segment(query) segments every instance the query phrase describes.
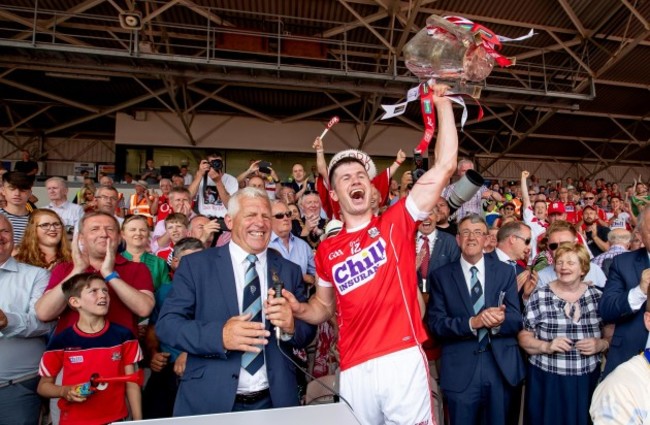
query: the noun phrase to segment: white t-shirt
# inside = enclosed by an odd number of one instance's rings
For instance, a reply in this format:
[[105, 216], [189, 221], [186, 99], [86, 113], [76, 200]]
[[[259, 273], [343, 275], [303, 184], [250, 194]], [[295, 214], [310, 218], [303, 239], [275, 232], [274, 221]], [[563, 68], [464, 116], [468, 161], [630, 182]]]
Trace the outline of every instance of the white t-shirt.
[[[215, 182], [209, 177], [201, 179], [197, 195], [198, 203], [198, 210], [200, 214], [210, 217], [225, 217], [227, 210], [227, 205], [220, 199]], [[223, 174], [221, 178], [227, 192], [231, 195], [235, 193], [239, 188], [239, 186], [236, 178], [228, 174]], [[207, 180], [207, 186], [205, 184]]]

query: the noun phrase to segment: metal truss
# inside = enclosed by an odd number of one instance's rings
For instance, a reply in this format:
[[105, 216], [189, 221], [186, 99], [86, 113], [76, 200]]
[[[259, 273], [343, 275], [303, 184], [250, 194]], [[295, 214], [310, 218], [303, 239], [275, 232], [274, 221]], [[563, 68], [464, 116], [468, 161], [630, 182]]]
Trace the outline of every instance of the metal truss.
[[[328, 22], [309, 18], [201, 6], [192, 0], [85, 0], [63, 11], [28, 8], [15, 7], [7, 4], [0, 6], [0, 84], [46, 99], [25, 116], [19, 116], [4, 102], [9, 125], [2, 129], [2, 138], [11, 133], [14, 144], [20, 134], [37, 131], [46, 136], [73, 130], [77, 126], [155, 99], [161, 107], [176, 114], [182, 122], [189, 144], [196, 144], [189, 129], [194, 116], [208, 101], [221, 103], [242, 113], [270, 122], [289, 122], [336, 111], [358, 124], [357, 147], [362, 148], [373, 125], [379, 120], [380, 103], [393, 103], [418, 82], [402, 64], [401, 52], [408, 39], [420, 29], [416, 24], [423, 15], [449, 13], [436, 7], [436, 0], [395, 1], [391, 0], [337, 0], [353, 19], [345, 22]], [[568, 0], [556, 0], [574, 27], [535, 25], [535, 29], [546, 34], [553, 43], [516, 53], [517, 67], [505, 70], [497, 69], [482, 87], [487, 115], [481, 124], [470, 119], [460, 140], [463, 154], [479, 154], [490, 158], [485, 168], [513, 154], [529, 138], [565, 140], [583, 145], [586, 154], [579, 160], [597, 160], [599, 169], [628, 161], [647, 147], [649, 141], [637, 136], [639, 127], [647, 128], [650, 116], [581, 111], [574, 101], [591, 100], [596, 96], [596, 84], [650, 90], [650, 83], [607, 80], [604, 76], [639, 46], [649, 47], [650, 26], [642, 11], [627, 0], [610, 3], [597, 24], [587, 27]], [[124, 79], [135, 82], [142, 92], [111, 106], [97, 106], [80, 99], [56, 94], [19, 81], [11, 73], [25, 70]], [[232, 86], [320, 93], [326, 99], [323, 106], [284, 118], [219, 94]], [[576, 137], [540, 130], [550, 120], [564, 113], [609, 120], [621, 130], [613, 137]], [[79, 117], [54, 123], [49, 128], [29, 129], [30, 121], [52, 112], [53, 105], [64, 105], [84, 113]], [[261, 52], [219, 47], [216, 39], [224, 37], [263, 39], [269, 48]], [[613, 15], [627, 10], [629, 22], [641, 23], [643, 30], [635, 34], [614, 34], [605, 27]], [[282, 50], [289, 43], [302, 43], [326, 52], [323, 57], [297, 57]], [[121, 27], [117, 14], [135, 10], [142, 13], [142, 29], [134, 31]], [[468, 18], [487, 24], [505, 25], [528, 30], [529, 23], [480, 15], [463, 14]], [[307, 35], [292, 34], [286, 27], [297, 20], [315, 28], [327, 28]], [[195, 15], [192, 23], [178, 23], [167, 16], [180, 9]], [[236, 24], [244, 20], [265, 20], [265, 28], [246, 30]], [[606, 52], [610, 59], [596, 68], [589, 59], [598, 52]], [[619, 155], [611, 159], [601, 152], [609, 145], [622, 145]], [[353, 31], [366, 30], [374, 41], [353, 41]], [[403, 125], [421, 129], [411, 116], [397, 119]], [[548, 65], [546, 56], [563, 54], [562, 62]], [[375, 13], [361, 13], [358, 8], [376, 7]], [[496, 123], [487, 130], [479, 126], [489, 122]]]

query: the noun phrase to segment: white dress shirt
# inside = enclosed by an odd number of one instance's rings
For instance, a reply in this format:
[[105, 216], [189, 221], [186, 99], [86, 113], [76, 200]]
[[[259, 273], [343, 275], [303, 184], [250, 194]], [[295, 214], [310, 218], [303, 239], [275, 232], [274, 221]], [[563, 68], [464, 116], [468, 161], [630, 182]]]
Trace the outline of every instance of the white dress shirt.
[[51, 202], [44, 208], [49, 209], [57, 213], [62, 220], [64, 226], [74, 228], [84, 214], [84, 210], [80, 205], [74, 204], [68, 201], [66, 201], [58, 206]]
[[[243, 293], [245, 285], [245, 275], [249, 265], [247, 257], [250, 253], [246, 251], [232, 241], [228, 244], [233, 268], [236, 288], [238, 307], [241, 315], [243, 303]], [[260, 391], [269, 387], [266, 363], [253, 375], [252, 375], [242, 367], [240, 370], [237, 392], [239, 394], [245, 394]], [[259, 277], [262, 301], [263, 303], [268, 291], [267, 272], [267, 250], [257, 254], [256, 270]], [[264, 313], [262, 316], [263, 323], [265, 323]], [[265, 355], [264, 350], [260, 355]]]

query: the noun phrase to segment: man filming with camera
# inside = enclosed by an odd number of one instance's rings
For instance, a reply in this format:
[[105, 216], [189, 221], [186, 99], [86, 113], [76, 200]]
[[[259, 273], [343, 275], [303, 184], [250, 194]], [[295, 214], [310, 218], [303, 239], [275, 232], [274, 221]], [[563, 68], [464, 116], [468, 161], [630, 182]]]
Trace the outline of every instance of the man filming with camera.
[[199, 166], [192, 184], [188, 187], [192, 196], [197, 198], [197, 203], [198, 213], [211, 218], [215, 217], [224, 218], [227, 211], [227, 205], [231, 195], [235, 193], [238, 189], [238, 183], [236, 178], [224, 172], [224, 163], [222, 155], [216, 152], [212, 152], [207, 155], [206, 159], [202, 160]]

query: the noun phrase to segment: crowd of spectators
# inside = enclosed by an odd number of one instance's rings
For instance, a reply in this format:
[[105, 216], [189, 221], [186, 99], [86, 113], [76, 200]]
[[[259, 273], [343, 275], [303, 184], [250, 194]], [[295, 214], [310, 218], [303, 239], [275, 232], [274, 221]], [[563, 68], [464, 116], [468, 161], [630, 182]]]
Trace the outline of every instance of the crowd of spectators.
[[[488, 411], [480, 423], [513, 423], [522, 405], [525, 424], [589, 424], [590, 416], [606, 423], [645, 423], [617, 421], [612, 416], [650, 420], [648, 397], [613, 405], [603, 392], [623, 390], [613, 381], [632, 379], [630, 374], [613, 370], [629, 361], [643, 363], [636, 355], [649, 347], [650, 312], [646, 312], [650, 262], [645, 246], [650, 246], [650, 196], [641, 176], [630, 185], [583, 178], [541, 181], [524, 170], [518, 181], [490, 180], [457, 210], [446, 199], [455, 189], [450, 183], [426, 219], [421, 221], [415, 235], [415, 264], [399, 264], [400, 268], [415, 268], [420, 307], [431, 340], [425, 346], [434, 378], [441, 377], [451, 425], [473, 418], [462, 399], [476, 378], [460, 379], [444, 351], [479, 338], [475, 353], [491, 352], [505, 376], [488, 401], [503, 406], [497, 413]], [[337, 200], [331, 197], [322, 139], [315, 139], [315, 167], [307, 174], [304, 164], [293, 164], [291, 176], [279, 176], [270, 165], [255, 159], [240, 173], [227, 174], [221, 153], [208, 153], [193, 176], [185, 166], [171, 178], [163, 178], [151, 159], [139, 176], [125, 175], [123, 181], [136, 189], [128, 199], [114, 185], [113, 178], [88, 179], [70, 202], [66, 180], [54, 176], [45, 181], [49, 203], [37, 210], [31, 197], [35, 163], [25, 154], [19, 170], [3, 173], [0, 195], [0, 423], [36, 423], [47, 410], [53, 423], [67, 422], [71, 404], [86, 400], [73, 390], [82, 382], [71, 382], [64, 366], [48, 370], [63, 340], [55, 336], [71, 328], [86, 336], [103, 329], [87, 329], [98, 323], [119, 325], [127, 361], [152, 370], [142, 398], [133, 396], [131, 386], [117, 395], [141, 406], [131, 406], [132, 418], [172, 417], [179, 383], [187, 369], [188, 353], [161, 340], [156, 331], [162, 307], [174, 285], [174, 274], [183, 257], [208, 248], [227, 246], [234, 238], [229, 200], [245, 187], [254, 187], [270, 199], [272, 235], [268, 247], [298, 266], [308, 296], [314, 294], [318, 281], [314, 256], [322, 240], [336, 235], [344, 225]], [[489, 269], [463, 270], [470, 292], [481, 278], [485, 286], [485, 306], [462, 314], [464, 324], [449, 325], [457, 311], [445, 302], [454, 264], [479, 263], [483, 258], [508, 264], [498, 281], [504, 295], [488, 302]], [[336, 374], [339, 367], [337, 319], [333, 318], [319, 326], [316, 338], [306, 350], [296, 345], [291, 358], [317, 377]], [[383, 171], [374, 170], [374, 164], [365, 164], [373, 184], [372, 205], [375, 215], [382, 215], [408, 195], [414, 184], [412, 171], [397, 172], [407, 156], [399, 150], [392, 166]], [[524, 371], [503, 371], [499, 336], [518, 344], [526, 378], [525, 391], [521, 387]], [[83, 297], [89, 287], [104, 304], [110, 298], [107, 312], [87, 316]], [[118, 420], [126, 417], [122, 403], [105, 403], [98, 418]], [[475, 166], [466, 158], [458, 161], [458, 179]], [[299, 393], [304, 396], [310, 377], [298, 376]], [[597, 384], [613, 371], [596, 392], [593, 405], [591, 399]], [[39, 394], [55, 400], [47, 409]], [[130, 339], [137, 340], [144, 353], [139, 354]], [[45, 378], [46, 387], [38, 387], [39, 375]], [[650, 388], [646, 367], [644, 389]], [[502, 390], [508, 397], [494, 397]]]

